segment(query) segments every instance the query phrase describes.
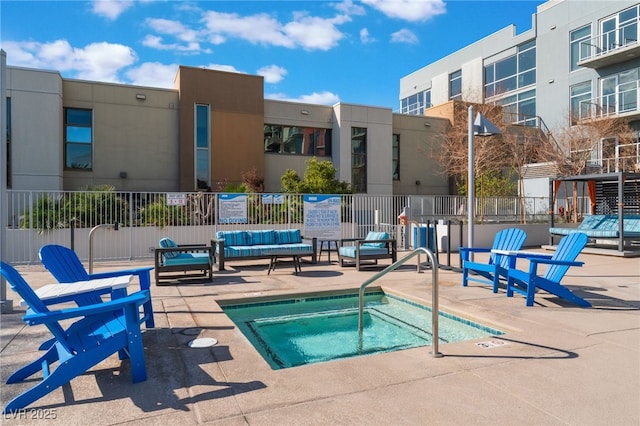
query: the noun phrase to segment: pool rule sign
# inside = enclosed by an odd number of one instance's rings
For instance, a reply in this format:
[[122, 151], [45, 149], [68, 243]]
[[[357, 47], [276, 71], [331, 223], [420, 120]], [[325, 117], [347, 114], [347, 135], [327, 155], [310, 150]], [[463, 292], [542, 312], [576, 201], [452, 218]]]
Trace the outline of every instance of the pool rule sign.
[[310, 238], [315, 237], [321, 240], [339, 240], [341, 237], [341, 197], [338, 195], [304, 195], [304, 234], [305, 238]]

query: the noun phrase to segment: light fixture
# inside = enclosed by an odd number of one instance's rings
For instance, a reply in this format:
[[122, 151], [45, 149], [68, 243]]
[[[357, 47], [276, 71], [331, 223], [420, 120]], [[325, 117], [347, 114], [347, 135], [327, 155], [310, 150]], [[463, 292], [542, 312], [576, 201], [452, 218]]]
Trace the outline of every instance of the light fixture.
[[420, 180], [416, 180], [415, 183], [416, 187], [417, 186], [421, 185], [421, 181]]
[[126, 179], [127, 177], [128, 176], [126, 171], [122, 171], [119, 173], [119, 177], [123, 179]]
[[137, 94], [136, 95], [136, 99], [141, 100], [146, 100], [146, 95], [144, 94], [139, 93]]
[[554, 79], [549, 79], [548, 82], [548, 84], [550, 84], [554, 83]]
[[425, 122], [424, 125], [425, 127], [429, 127], [432, 125], [428, 122]]
[[[468, 109], [468, 169], [467, 192], [468, 198], [467, 202], [468, 222], [468, 237], [467, 246], [473, 249], [475, 212], [475, 190], [474, 167], [474, 136], [489, 136], [503, 134], [499, 128], [480, 113], [477, 114], [474, 121], [474, 108], [472, 104]], [[473, 260], [473, 252], [471, 252], [471, 260]]]
[[550, 28], [550, 30], [555, 30], [556, 29], [556, 25], [551, 25]]
[[301, 109], [300, 114], [304, 115], [308, 115], [309, 113], [309, 111], [307, 110], [302, 110]]

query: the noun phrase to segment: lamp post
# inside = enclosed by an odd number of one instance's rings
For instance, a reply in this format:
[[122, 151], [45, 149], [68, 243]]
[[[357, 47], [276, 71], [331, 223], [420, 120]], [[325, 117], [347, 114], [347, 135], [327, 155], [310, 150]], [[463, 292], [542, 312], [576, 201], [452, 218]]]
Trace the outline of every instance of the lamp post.
[[[474, 232], [475, 210], [475, 188], [474, 165], [474, 139], [475, 135], [482, 136], [489, 136], [502, 134], [501, 130], [494, 124], [481, 114], [477, 114], [474, 121], [474, 108], [472, 104], [468, 109], [468, 179], [467, 184], [468, 202], [468, 235], [467, 246], [471, 248], [474, 247]], [[473, 257], [473, 252], [469, 254]]]

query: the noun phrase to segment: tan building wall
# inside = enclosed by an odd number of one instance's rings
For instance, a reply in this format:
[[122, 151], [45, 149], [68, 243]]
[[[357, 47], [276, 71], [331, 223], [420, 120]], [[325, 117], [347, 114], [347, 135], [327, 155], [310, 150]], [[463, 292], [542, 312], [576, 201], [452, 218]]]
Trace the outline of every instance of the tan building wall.
[[[172, 90], [64, 79], [63, 82], [64, 108], [85, 108], [93, 110], [93, 135], [92, 170], [64, 170], [64, 190], [75, 190], [88, 186], [111, 185], [122, 191], [144, 189], [148, 191], [177, 191], [178, 165], [175, 160], [178, 154], [177, 146], [178, 126], [178, 92]], [[61, 167], [65, 168], [63, 158]], [[61, 117], [61, 124], [65, 120]]]
[[215, 189], [216, 183], [223, 181], [236, 184], [242, 182], [242, 174], [255, 169], [257, 175], [264, 176], [263, 128], [264, 122], [264, 112], [263, 77], [198, 68], [180, 66], [175, 83], [180, 93], [179, 134], [179, 190], [191, 191], [196, 189], [194, 153], [194, 112], [196, 104], [209, 105], [211, 113], [210, 130], [210, 186]]
[[[55, 72], [18, 68], [6, 68], [6, 96], [10, 98], [11, 112], [11, 123], [10, 145], [8, 156], [12, 176], [9, 182], [11, 189], [61, 190], [63, 186], [63, 129], [62, 125], [63, 81], [59, 73]], [[5, 99], [2, 98], [1, 114], [6, 118]], [[5, 163], [0, 165], [1, 173], [5, 173]]]
[[445, 195], [449, 193], [448, 179], [444, 174], [438, 158], [443, 141], [443, 134], [450, 125], [447, 118], [393, 114], [393, 133], [400, 135], [399, 141], [400, 161], [400, 180], [393, 181], [393, 193], [407, 195]]

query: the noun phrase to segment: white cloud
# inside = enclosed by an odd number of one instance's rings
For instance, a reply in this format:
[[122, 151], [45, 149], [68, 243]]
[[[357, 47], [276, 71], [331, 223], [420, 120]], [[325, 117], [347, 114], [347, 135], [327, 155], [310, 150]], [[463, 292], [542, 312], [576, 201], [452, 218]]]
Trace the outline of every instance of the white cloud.
[[148, 18], [146, 22], [151, 28], [159, 33], [172, 35], [185, 42], [194, 42], [198, 41], [200, 37], [197, 31], [190, 29], [178, 21], [163, 19]]
[[126, 72], [126, 76], [131, 80], [131, 84], [136, 85], [174, 89], [174, 82], [179, 66], [175, 64], [166, 65], [156, 62], [146, 62], [135, 68], [130, 69]]
[[267, 83], [274, 84], [278, 83], [283, 80], [285, 75], [287, 74], [287, 70], [285, 68], [275, 65], [268, 65], [261, 68], [257, 70], [257, 74], [263, 76]]
[[299, 102], [312, 104], [325, 105], [331, 106], [339, 102], [340, 100], [339, 96], [327, 91], [318, 93], [314, 92], [314, 93], [306, 95], [302, 95], [296, 98], [291, 98], [286, 95], [281, 93], [277, 93], [265, 94], [265, 98], [270, 99], [287, 101], [294, 102]]
[[346, 0], [346, 1], [339, 3], [335, 5], [336, 10], [346, 15], [365, 15], [366, 13], [364, 8], [358, 4], [354, 4], [352, 0]]
[[162, 37], [153, 35], [148, 35], [143, 39], [142, 43], [144, 46], [160, 50], [164, 50], [178, 52], [207, 53], [206, 54], [212, 53], [211, 49], [202, 48], [200, 44], [196, 42], [192, 42], [184, 44], [172, 43], [164, 43]]
[[344, 37], [339, 30], [337, 26], [351, 19], [347, 16], [341, 15], [331, 18], [311, 17], [304, 13], [295, 13], [293, 21], [283, 24], [266, 13], [258, 14], [244, 17], [234, 13], [224, 13], [213, 11], [207, 11], [204, 15], [205, 24], [209, 32], [209, 39], [220, 42], [228, 38], [238, 38], [254, 44], [260, 44], [294, 48], [300, 47], [309, 50], [327, 50], [337, 45], [338, 41]]
[[362, 0], [362, 2], [381, 12], [389, 17], [414, 22], [425, 21], [435, 16], [446, 13], [446, 3], [442, 0]]
[[63, 73], [67, 73], [66, 77], [73, 78], [111, 82], [119, 82], [118, 73], [124, 68], [134, 63], [137, 59], [136, 53], [130, 48], [124, 45], [104, 42], [92, 43], [81, 48], [72, 47], [65, 39], [47, 43], [29, 42], [3, 42], [3, 48], [7, 53], [7, 61], [9, 65], [57, 70]]
[[92, 11], [96, 14], [107, 18], [113, 20], [117, 19], [125, 10], [133, 6], [134, 2], [131, 0], [93, 0], [93, 6]]
[[214, 70], [218, 70], [222, 71], [240, 73], [245, 73], [232, 66], [233, 65], [217, 64], [210, 64], [206, 66], [205, 67], [205, 68]]
[[338, 30], [337, 25], [341, 24], [351, 19], [345, 15], [338, 16], [334, 18], [327, 19], [300, 14], [295, 16], [295, 20], [286, 24], [283, 29], [288, 38], [298, 45], [308, 50], [321, 50], [326, 51], [336, 46], [339, 40], [345, 36]]
[[418, 44], [418, 37], [411, 31], [407, 29], [402, 29], [398, 31], [391, 34], [391, 41], [399, 43]]
[[362, 30], [361, 28], [359, 35], [360, 35], [360, 39], [363, 44], [367, 44], [372, 43], [376, 41], [375, 38], [371, 37], [369, 32], [367, 28], [363, 28]]

